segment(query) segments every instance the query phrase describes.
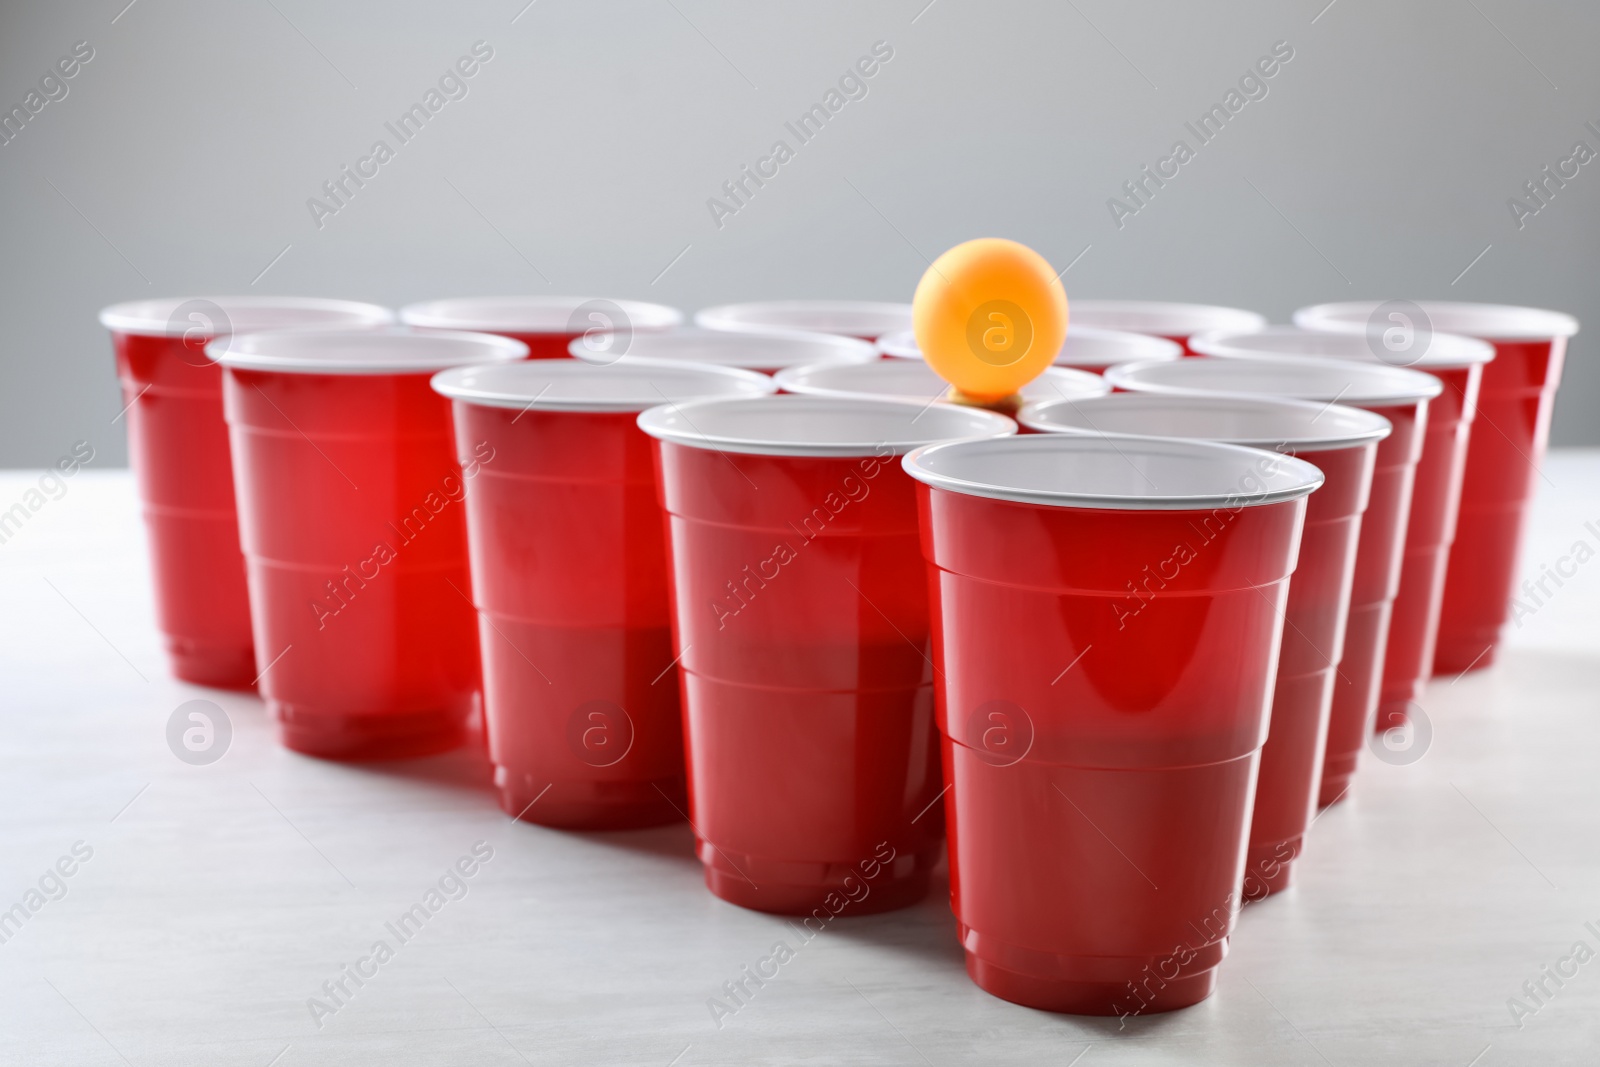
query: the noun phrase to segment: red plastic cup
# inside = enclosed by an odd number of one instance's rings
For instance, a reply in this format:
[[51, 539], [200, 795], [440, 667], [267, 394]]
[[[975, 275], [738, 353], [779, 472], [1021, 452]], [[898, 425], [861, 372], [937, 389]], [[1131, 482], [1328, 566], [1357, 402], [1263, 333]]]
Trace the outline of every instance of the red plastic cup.
[[111, 331], [125, 407], [130, 453], [149, 535], [157, 620], [175, 677], [196, 684], [245, 690], [253, 686], [259, 670], [253, 652], [244, 563], [240, 551], [227, 432], [222, 413], [222, 373], [204, 354], [207, 343], [232, 334], [293, 326], [383, 324], [393, 320], [393, 312], [375, 305], [317, 298], [247, 296], [140, 300], [102, 309], [99, 321]]
[[[1078, 325], [1074, 322], [1069, 325], [1064, 343], [1053, 362], [1055, 367], [1100, 374], [1109, 366], [1127, 362], [1141, 362], [1178, 359], [1184, 355], [1184, 347], [1169, 340], [1138, 333], [1122, 332]], [[919, 360], [923, 358], [913, 333], [908, 330], [878, 339], [878, 348], [884, 355], [896, 358]]]
[[541, 825], [590, 830], [633, 828], [680, 821], [687, 806], [679, 693], [671, 641], [663, 527], [657, 502], [650, 440], [637, 426], [637, 414], [664, 401], [772, 394], [776, 386], [766, 375], [711, 366], [623, 358], [604, 366], [549, 360], [455, 368], [434, 376], [433, 389], [452, 399], [457, 456], [462, 465], [482, 464], [466, 495], [467, 529], [483, 666], [486, 734], [501, 806], [509, 814]]
[[818, 362], [877, 362], [877, 352], [870, 343], [856, 338], [833, 334], [772, 329], [716, 330], [699, 327], [684, 327], [624, 337], [598, 332], [574, 339], [568, 346], [569, 355], [593, 363], [607, 363], [623, 355], [651, 359], [708, 364], [771, 373], [784, 368]]
[[1578, 331], [1578, 321], [1565, 313], [1524, 307], [1435, 301], [1368, 301], [1303, 308], [1295, 313], [1295, 324], [1310, 329], [1379, 334], [1392, 327], [1391, 312], [1412, 310], [1420, 329], [1438, 330], [1491, 342], [1497, 356], [1485, 367], [1477, 405], [1477, 428], [1468, 447], [1457, 536], [1450, 549], [1433, 670], [1441, 674], [1455, 674], [1491, 665], [1513, 599], [1525, 520], [1548, 439], [1550, 421], [1568, 339]]
[[1265, 317], [1253, 311], [1211, 305], [1133, 300], [1074, 300], [1070, 308], [1073, 321], [1081, 326], [1145, 334], [1165, 338], [1179, 344], [1187, 354], [1194, 354], [1189, 345], [1189, 339], [1198, 334], [1213, 332], [1244, 333], [1260, 329], [1268, 325]]
[[526, 345], [502, 337], [390, 327], [363, 331], [311, 329], [234, 336], [229, 346], [209, 348], [221, 364], [257, 657], [264, 667], [260, 688], [287, 748], [331, 759], [394, 759], [435, 753], [459, 746], [479, 699], [478, 645], [469, 593], [462, 482], [494, 459], [492, 452], [474, 452], [475, 465], [458, 466], [450, 435], [449, 402], [429, 388], [430, 374], [453, 365], [525, 359]]
[[1040, 434], [997, 441], [969, 441], [918, 449], [903, 462], [918, 481], [923, 551], [930, 564], [939, 727], [943, 739], [953, 907], [970, 977], [988, 993], [1029, 1007], [1080, 1014], [1123, 1015], [1183, 1008], [1210, 995], [1238, 907], [1259, 753], [1265, 738], [1284, 609], [1309, 495], [1324, 479], [1310, 463], [1264, 451], [1191, 440]]
[[1173, 363], [1121, 366], [1106, 372], [1114, 388], [1131, 391], [1191, 395], [1222, 393], [1271, 396], [1358, 407], [1383, 415], [1393, 425], [1391, 435], [1379, 444], [1370, 497], [1358, 544], [1343, 660], [1336, 674], [1319, 800], [1326, 807], [1345, 796], [1375, 719], [1394, 600], [1397, 595], [1416, 470], [1428, 424], [1431, 403], [1444, 389], [1438, 378], [1416, 370], [1344, 361], [1263, 357], [1259, 359], [1190, 358]]
[[693, 316], [696, 326], [717, 330], [778, 329], [836, 334], [872, 341], [884, 335], [912, 329], [912, 308], [910, 304], [849, 300], [782, 300], [724, 305], [702, 309]]
[[[787, 393], [827, 396], [888, 397], [915, 401], [925, 404], [946, 398], [950, 387], [928, 364], [920, 360], [898, 359], [877, 359], [867, 363], [818, 363], [789, 368], [776, 374], [777, 384]], [[1050, 366], [1037, 378], [1023, 387], [1020, 394], [1024, 401], [1035, 402], [1064, 399], [1082, 399], [1106, 395], [1111, 389], [1101, 377], [1091, 373]]]
[[926, 575], [918, 552], [915, 491], [897, 456], [930, 440], [1015, 433], [1010, 418], [971, 407], [878, 399], [776, 396], [657, 407], [639, 416], [639, 427], [656, 439], [657, 471], [668, 530], [668, 555], [685, 716], [692, 823], [709, 890], [740, 906], [781, 914], [862, 914], [906, 906], [925, 896], [942, 837]]
[[1426, 431], [1416, 472], [1399, 584], [1386, 647], [1375, 728], [1380, 732], [1406, 725], [1409, 705], [1420, 702], [1433, 669], [1434, 651], [1439, 627], [1447, 561], [1456, 533], [1465, 464], [1484, 365], [1494, 358], [1494, 349], [1485, 342], [1450, 334], [1407, 335], [1410, 343], [1393, 336], [1390, 345], [1372, 344], [1360, 335], [1310, 332], [1293, 327], [1271, 327], [1256, 333], [1236, 335], [1212, 334], [1193, 339], [1196, 352], [1226, 358], [1259, 358], [1263, 356], [1330, 358], [1413, 367], [1438, 377], [1446, 388], [1430, 405]]
[[1334, 683], [1343, 648], [1362, 515], [1367, 506], [1378, 444], [1392, 432], [1386, 418], [1357, 408], [1258, 397], [1196, 396], [1121, 393], [1094, 400], [1052, 402], [1024, 407], [1018, 420], [1035, 431], [1090, 435], [1106, 433], [1208, 440], [1267, 449], [1307, 459], [1323, 472], [1326, 482], [1309, 500], [1300, 550], [1284, 611], [1284, 631], [1273, 692], [1270, 730], [1262, 751], [1245, 869], [1244, 898], [1258, 899], [1292, 885], [1293, 867], [1316, 811]]
[[511, 338], [527, 345], [532, 359], [566, 358], [572, 339], [603, 332], [614, 336], [618, 344], [632, 336], [673, 327], [683, 322], [683, 312], [663, 305], [637, 301], [579, 297], [514, 295], [510, 296], [453, 298], [411, 304], [400, 309], [400, 321], [406, 325], [425, 329], [484, 332]]

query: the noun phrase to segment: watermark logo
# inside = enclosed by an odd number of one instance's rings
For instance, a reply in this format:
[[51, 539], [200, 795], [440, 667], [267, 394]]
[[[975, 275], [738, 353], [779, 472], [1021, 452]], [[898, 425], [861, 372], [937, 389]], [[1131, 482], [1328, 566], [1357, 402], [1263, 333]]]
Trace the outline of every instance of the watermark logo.
[[719, 631], [725, 628], [728, 620], [741, 614], [763, 589], [800, 556], [800, 551], [823, 535], [824, 531], [852, 504], [860, 504], [871, 492], [870, 482], [891, 462], [895, 451], [887, 443], [879, 442], [874, 449], [874, 456], [857, 459], [855, 472], [843, 476], [836, 490], [828, 492], [817, 506], [797, 520], [787, 523], [796, 536], [794, 541], [779, 541], [768, 556], [745, 566], [738, 574], [724, 582], [726, 593], [708, 601]]
[[607, 299], [595, 299], [587, 301], [575, 308], [568, 320], [566, 333], [580, 335], [581, 342], [579, 358], [589, 363], [603, 366], [611, 364], [628, 353], [633, 335], [631, 319], [619, 305]]
[[94, 854], [94, 848], [81, 839], [71, 845], [68, 853], [61, 855], [51, 867], [47, 867], [37, 880], [36, 886], [30, 886], [16, 902], [0, 912], [0, 945], [9, 942], [33, 916], [48, 904], [64, 898], [70, 889], [67, 882]]
[[1033, 744], [1035, 736], [1034, 724], [1027, 710], [1010, 700], [994, 699], [979, 705], [970, 712], [966, 721], [965, 742], [977, 758], [994, 767], [1006, 767], [1014, 765], [1026, 757]]
[[394, 540], [377, 541], [369, 555], [353, 564], [345, 564], [340, 573], [324, 581], [324, 591], [320, 599], [307, 601], [321, 631], [326, 628], [330, 619], [338, 617], [367, 585], [389, 571], [389, 565], [399, 557], [399, 551], [424, 534], [436, 518], [452, 504], [460, 503], [465, 497], [467, 482], [478, 474], [483, 465], [493, 461], [496, 450], [486, 441], [480, 441], [474, 448], [473, 457], [461, 457], [460, 478], [451, 473], [441, 477], [438, 490], [430, 490], [408, 514], [388, 524], [396, 536]]
[[1421, 760], [1430, 747], [1433, 734], [1431, 720], [1419, 704], [1412, 701], [1406, 703], [1406, 722], [1372, 734], [1369, 738], [1369, 747], [1373, 755], [1381, 762], [1394, 766], [1408, 766]]
[[86, 441], [80, 440], [74, 444], [69, 454], [60, 457], [53, 468], [47, 468], [34, 484], [25, 490], [19, 500], [7, 507], [0, 501], [0, 545], [9, 542], [31, 518], [49, 502], [58, 500], [65, 496], [69, 488], [65, 479], [70, 478], [95, 457], [95, 449]]
[[1263, 55], [1239, 77], [1235, 86], [1230, 86], [1219, 102], [1214, 103], [1194, 121], [1184, 123], [1185, 136], [1175, 139], [1167, 155], [1160, 157], [1153, 166], [1145, 163], [1136, 176], [1122, 183], [1122, 197], [1107, 198], [1106, 205], [1112, 222], [1120, 231], [1126, 224], [1126, 219], [1136, 215], [1149, 206], [1156, 194], [1179, 175], [1182, 167], [1195, 158], [1200, 148], [1215, 140], [1249, 103], [1266, 99], [1270, 91], [1269, 83], [1295, 56], [1295, 50], [1285, 39], [1274, 43], [1269, 54]]
[[61, 57], [38, 79], [37, 88], [30, 88], [20, 104], [8, 106], [0, 104], [0, 147], [10, 143], [50, 104], [64, 100], [70, 92], [69, 82], [95, 57], [95, 50], [86, 39], [72, 45], [70, 54]]
[[[1535, 216], [1551, 203], [1558, 192], [1579, 175], [1581, 167], [1594, 160], [1598, 154], [1585, 140], [1577, 140], [1572, 144], [1570, 152], [1566, 156], [1559, 158], [1553, 167], [1547, 163], [1535, 177], [1525, 182], [1519, 195], [1507, 198], [1506, 205], [1518, 230], [1525, 228], [1528, 218]], [[1587, 131], [1600, 139], [1600, 127], [1591, 120], [1584, 124]]]
[[1366, 325], [1365, 335], [1369, 349], [1380, 360], [1393, 366], [1411, 366], [1428, 353], [1434, 331], [1430, 318], [1420, 306], [1408, 300], [1389, 300], [1378, 305], [1371, 314]]
[[232, 731], [230, 718], [222, 707], [209, 700], [195, 699], [179, 705], [169, 716], [166, 727], [166, 739], [169, 748], [178, 759], [190, 765], [203, 766], [215, 763], [223, 757], [231, 744]]
[[980, 361], [995, 367], [1011, 366], [1025, 357], [1031, 347], [1034, 332], [1030, 317], [1016, 304], [1008, 300], [998, 299], [988, 301], [978, 306], [969, 317], [966, 328], [966, 337], [969, 349]]
[[179, 338], [182, 346], [181, 357], [188, 364], [198, 367], [213, 366], [213, 361], [206, 353], [207, 345], [214, 340], [220, 341], [219, 354], [227, 350], [233, 331], [231, 321], [224, 309], [214, 302], [206, 299], [190, 299], [179, 304], [169, 315], [167, 330], [168, 336]]
[[613, 766], [627, 756], [634, 741], [635, 731], [631, 718], [623, 708], [613, 702], [602, 699], [593, 699], [578, 705], [569, 717], [567, 728], [568, 746], [578, 758], [590, 766], [600, 768]]
[[892, 45], [883, 39], [872, 44], [869, 56], [864, 54], [842, 72], [835, 85], [829, 86], [819, 101], [813, 104], [795, 120], [783, 123], [786, 133], [794, 139], [793, 145], [785, 138], [775, 139], [766, 155], [758, 157], [753, 165], [743, 164], [735, 175], [722, 183], [719, 192], [705, 201], [712, 222], [719, 231], [726, 225], [725, 220], [747, 207], [757, 193], [778, 176], [782, 167], [795, 158], [799, 148], [816, 138], [828, 123], [851, 102], [864, 100], [870, 89], [869, 82], [895, 55]]
[[317, 1029], [351, 1002], [363, 987], [378, 976], [383, 966], [393, 959], [402, 948], [419, 935], [428, 923], [448, 905], [462, 900], [470, 893], [470, 882], [495, 856], [493, 847], [482, 839], [472, 845], [470, 853], [462, 855], [437, 878], [413, 904], [394, 919], [384, 923], [385, 935], [374, 940], [367, 954], [356, 958], [353, 964], [341, 964], [340, 970], [306, 1001], [309, 1014]]
[[879, 844], [872, 855], [856, 864], [797, 927], [790, 924], [798, 939], [798, 946], [792, 947], [784, 939], [774, 943], [769, 953], [757, 959], [754, 964], [744, 964], [734, 978], [723, 983], [720, 996], [711, 996], [706, 1002], [711, 1019], [716, 1029], [721, 1030], [729, 1019], [748, 1006], [764, 985], [778, 977], [781, 968], [795, 957], [797, 953], [828, 927], [832, 920], [854, 904], [859, 904], [869, 896], [873, 880], [886, 871], [892, 871], [898, 851], [886, 841]]
[[1600, 545], [1600, 521], [1591, 520], [1584, 523], [1584, 536], [1574, 541], [1567, 553], [1557, 558], [1554, 563], [1542, 562], [1537, 576], [1523, 579], [1519, 594], [1512, 598], [1512, 616], [1516, 628], [1522, 629], [1525, 619], [1534, 615], [1545, 606], [1568, 581], [1576, 577], [1581, 567], [1597, 555], [1596, 545]]
[[[1574, 942], [1569, 952], [1541, 968], [1535, 977], [1524, 982], [1521, 988], [1524, 997], [1512, 996], [1507, 999], [1507, 1007], [1512, 1021], [1518, 1030], [1524, 1029], [1527, 1018], [1536, 1015], [1553, 1000], [1569, 981], [1577, 977], [1582, 967], [1597, 955], [1594, 949], [1586, 939], [1580, 939]], [[1600, 929], [1593, 920], [1584, 924], [1584, 931], [1600, 940]]]
[[382, 125], [395, 144], [384, 138], [375, 139], [366, 155], [360, 156], [353, 165], [343, 164], [334, 177], [322, 183], [321, 195], [308, 198], [305, 203], [315, 227], [320, 231], [326, 224], [326, 219], [338, 214], [352, 202], [356, 194], [380, 174], [380, 169], [396, 157], [399, 148], [411, 142], [449, 103], [465, 99], [470, 90], [469, 80], [477, 75], [495, 56], [494, 48], [481, 38], [472, 44], [469, 54], [462, 55], [441, 73], [435, 85], [428, 87], [422, 96], [394, 119]]

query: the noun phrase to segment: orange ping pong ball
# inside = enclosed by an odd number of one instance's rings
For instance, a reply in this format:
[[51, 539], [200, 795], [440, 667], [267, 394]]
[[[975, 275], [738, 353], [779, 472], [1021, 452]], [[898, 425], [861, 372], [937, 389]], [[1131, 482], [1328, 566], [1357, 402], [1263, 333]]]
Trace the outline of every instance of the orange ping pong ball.
[[939, 256], [921, 278], [913, 299], [913, 325], [918, 346], [928, 364], [959, 392], [979, 400], [1011, 396], [1049, 367], [1064, 342], [1069, 315], [1065, 291], [1049, 262], [1026, 245], [1000, 238], [981, 238], [961, 243]]

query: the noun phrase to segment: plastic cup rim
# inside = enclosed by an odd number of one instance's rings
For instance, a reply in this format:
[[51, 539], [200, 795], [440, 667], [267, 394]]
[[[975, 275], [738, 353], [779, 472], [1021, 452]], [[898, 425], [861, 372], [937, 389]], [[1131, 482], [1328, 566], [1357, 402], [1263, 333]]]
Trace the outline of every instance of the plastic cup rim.
[[[1349, 406], [1416, 403], [1437, 398], [1443, 391], [1443, 382], [1423, 371], [1383, 364], [1307, 357], [1265, 357], [1247, 360], [1206, 357], [1185, 359], [1176, 363], [1162, 362], [1124, 363], [1108, 368], [1104, 376], [1113, 387], [1138, 392], [1188, 396], [1207, 395], [1265, 396], [1345, 404]], [[1303, 395], [1285, 391], [1197, 386], [1144, 380], [1140, 376], [1152, 373], [1165, 373], [1158, 368], [1195, 366], [1208, 361], [1236, 367], [1247, 364], [1268, 367], [1275, 365], [1292, 370], [1308, 367], [1331, 367], [1368, 375], [1387, 375], [1395, 379], [1395, 388], [1353, 391], [1348, 387], [1329, 396]], [[1402, 387], [1400, 382], [1408, 378], [1415, 380], [1410, 387]]]
[[765, 396], [775, 393], [778, 387], [769, 376], [740, 368], [685, 361], [648, 359], [641, 357], [620, 357], [611, 363], [603, 365], [571, 360], [533, 360], [476, 364], [448, 368], [433, 375], [429, 383], [435, 391], [454, 401], [476, 406], [549, 412], [594, 413], [638, 413], [661, 404], [660, 397], [632, 400], [609, 397], [545, 397], [540, 393], [474, 388], [460, 384], [459, 380], [471, 374], [498, 369], [514, 372], [520, 368], [530, 368], [525, 373], [555, 375], [603, 374], [614, 367], [668, 370], [702, 374], [705, 379], [720, 378], [749, 387], [737, 393], [694, 393], [687, 400]]
[[[1076, 371], [1086, 367], [1104, 368], [1120, 362], [1139, 361], [1167, 361], [1179, 359], [1183, 354], [1183, 347], [1167, 338], [1131, 331], [1072, 325], [1069, 320], [1066, 340], [1051, 365]], [[880, 337], [876, 343], [878, 349], [884, 356], [897, 359], [923, 359], [912, 331], [900, 331]], [[1128, 351], [1112, 353], [1102, 359], [1083, 359], [1079, 353], [1068, 353], [1068, 347], [1075, 339], [1124, 346]]]
[[[1277, 504], [1305, 497], [1322, 486], [1324, 474], [1309, 462], [1269, 450], [1227, 443], [1184, 438], [1115, 434], [1071, 434], [1045, 433], [990, 440], [964, 440], [941, 442], [917, 448], [903, 458], [903, 467], [912, 477], [933, 489], [1006, 502], [1085, 510], [1148, 511], [1198, 511]], [[1281, 489], [1250, 495], [1231, 493], [1108, 496], [1102, 494], [1026, 489], [945, 475], [927, 468], [928, 457], [956, 447], [985, 449], [999, 447], [1001, 442], [1006, 446], [1040, 450], [1073, 445], [1085, 449], [1094, 443], [1109, 442], [1120, 451], [1152, 450], [1162, 446], [1191, 453], [1197, 449], [1219, 455], [1231, 454], [1258, 464], [1266, 461], [1297, 474], [1299, 482]]]
[[[830, 373], [839, 373], [847, 376], [864, 368], [915, 368], [919, 363], [908, 360], [872, 360], [863, 362], [826, 361], [788, 367], [778, 371], [774, 376], [778, 386], [787, 392], [800, 395], [914, 399], [925, 402], [936, 398], [908, 393], [878, 393], [842, 385], [819, 384], [809, 378]], [[1057, 382], [1064, 395], [1050, 400], [1070, 400], [1097, 397], [1107, 394], [1111, 387], [1098, 375], [1073, 368], [1048, 366], [1033, 381], [1038, 382], [1048, 378]], [[937, 397], [942, 398], [946, 392], [942, 389]]]
[[[1288, 450], [1297, 454], [1338, 450], [1378, 443], [1392, 435], [1393, 424], [1382, 415], [1362, 408], [1339, 404], [1325, 404], [1259, 394], [1206, 394], [1202, 396], [1158, 393], [1127, 392], [1077, 400], [1059, 399], [1026, 403], [1016, 417], [1019, 424], [1037, 432], [1075, 436], [1138, 436], [1214, 442], [1272, 451]], [[1048, 422], [1047, 417], [1054, 410], [1083, 403], [1093, 405], [1130, 403], [1134, 397], [1142, 401], [1205, 402], [1239, 402], [1302, 412], [1312, 416], [1312, 421], [1331, 416], [1346, 423], [1350, 432], [1321, 436], [1203, 437], [1154, 432], [1147, 434], [1121, 429], [1108, 433], [1091, 427], [1065, 426]]]
[[[1366, 345], [1364, 332], [1305, 329], [1298, 326], [1270, 325], [1261, 330], [1248, 332], [1214, 331], [1192, 337], [1188, 346], [1198, 355], [1220, 358], [1244, 358], [1321, 359], [1363, 361], [1406, 369], [1463, 369], [1492, 361], [1496, 355], [1494, 347], [1486, 341], [1461, 334], [1441, 332], [1432, 333], [1428, 351], [1409, 363], [1391, 363], [1381, 358]], [[1248, 339], [1259, 338], [1267, 345], [1278, 339], [1311, 338], [1360, 339], [1359, 348], [1353, 341], [1350, 355], [1292, 351], [1288, 345], [1280, 350], [1254, 347]]]
[[881, 317], [883, 328], [862, 330], [876, 336], [904, 329], [911, 317], [911, 305], [895, 302], [840, 299], [782, 299], [722, 304], [700, 309], [693, 316], [694, 325], [715, 330], [741, 330], [755, 328], [770, 328], [803, 330], [807, 332], [838, 333], [847, 331], [820, 329], [813, 325], [802, 325], [795, 323], [771, 324], [750, 321], [749, 316], [754, 313], [813, 315], [821, 316], [830, 312], [848, 316]]
[[[1191, 336], [1196, 333], [1222, 329], [1238, 332], [1264, 327], [1268, 322], [1264, 315], [1247, 309], [1219, 305], [1183, 302], [1130, 299], [1085, 299], [1072, 300], [1069, 310], [1088, 315], [1096, 313], [1120, 313], [1146, 320], [1137, 329], [1125, 326], [1099, 327], [1123, 332], [1155, 334], [1162, 336]], [[1236, 325], [1212, 324], [1218, 320], [1233, 320]]]
[[[220, 338], [207, 344], [206, 356], [227, 369], [277, 373], [346, 376], [429, 375], [454, 366], [507, 362], [527, 359], [529, 349], [523, 342], [493, 334], [467, 331], [415, 330], [406, 326], [388, 326], [373, 328], [347, 327], [307, 327], [236, 334], [228, 339]], [[266, 342], [278, 346], [292, 346], [295, 341], [334, 340], [347, 337], [385, 337], [406, 346], [428, 343], [475, 346], [477, 351], [467, 355], [415, 362], [372, 362], [271, 354], [243, 350]]]
[[[1534, 341], [1570, 337], [1580, 331], [1579, 321], [1569, 313], [1529, 306], [1463, 301], [1440, 301], [1420, 300], [1415, 302], [1443, 332], [1480, 339], [1510, 341]], [[1316, 332], [1363, 333], [1371, 313], [1385, 300], [1333, 302], [1306, 306], [1296, 310], [1292, 317], [1296, 326]], [[1493, 329], [1464, 328], [1461, 323], [1451, 321], [1452, 316], [1486, 316], [1499, 319], [1502, 324]], [[1355, 315], [1359, 319], [1346, 319], [1344, 313]]]
[[[108, 305], [100, 310], [97, 317], [101, 325], [112, 332], [131, 336], [184, 337], [194, 326], [171, 322], [171, 313], [186, 303], [200, 301], [214, 304], [226, 313], [230, 307], [237, 309], [274, 309], [288, 311], [313, 311], [345, 313], [350, 321], [291, 324], [281, 327], [256, 327], [246, 332], [255, 333], [277, 328], [328, 328], [390, 325], [396, 321], [395, 313], [389, 308], [366, 302], [323, 297], [277, 296], [262, 294], [229, 296], [197, 296], [145, 298]], [[163, 307], [161, 314], [141, 309]]]
[[[927, 403], [884, 397], [842, 397], [790, 394], [776, 394], [762, 397], [716, 399], [657, 405], [639, 414], [638, 425], [645, 433], [663, 442], [725, 453], [808, 458], [848, 458], [899, 455], [931, 443], [953, 439], [1013, 436], [1017, 426], [1010, 418], [984, 409], [952, 404]], [[866, 439], [838, 442], [815, 442], [702, 432], [696, 428], [696, 415], [703, 420], [708, 409], [751, 403], [766, 405], [877, 408], [882, 413], [911, 414], [911, 421], [932, 416], [930, 427], [939, 419], [966, 418], [971, 432], [954, 436], [937, 433], [893, 441]], [[676, 411], [689, 426], [688, 432], [666, 422]]]
[[[569, 316], [584, 304], [603, 300], [614, 304], [629, 316], [631, 327], [636, 330], [664, 329], [682, 323], [684, 316], [681, 310], [652, 302], [594, 296], [578, 297], [526, 294], [497, 295], [438, 298], [404, 305], [399, 312], [399, 322], [404, 325], [433, 330], [563, 335], [571, 333]], [[485, 311], [489, 306], [502, 305], [523, 305], [529, 317], [520, 320], [513, 318], [495, 319]]]
[[[721, 330], [698, 326], [686, 326], [632, 335], [628, 357], [656, 359], [668, 362], [690, 362], [751, 369], [793, 366], [777, 353], [783, 348], [807, 345], [832, 354], [820, 359], [815, 353], [807, 353], [802, 362], [863, 363], [877, 361], [878, 355], [873, 344], [847, 335], [774, 328], [745, 328]], [[724, 363], [702, 358], [686, 358], [648, 353], [649, 347], [677, 344], [676, 339], [687, 339], [685, 343], [704, 342], [710, 345], [737, 349], [742, 341], [755, 349], [763, 343], [769, 346], [766, 354], [777, 357], [777, 362], [756, 358]], [[572, 338], [567, 347], [569, 356], [592, 363], [605, 354], [592, 351], [585, 345], [585, 336]], [[647, 353], [635, 357], [632, 351], [634, 344], [645, 348]]]

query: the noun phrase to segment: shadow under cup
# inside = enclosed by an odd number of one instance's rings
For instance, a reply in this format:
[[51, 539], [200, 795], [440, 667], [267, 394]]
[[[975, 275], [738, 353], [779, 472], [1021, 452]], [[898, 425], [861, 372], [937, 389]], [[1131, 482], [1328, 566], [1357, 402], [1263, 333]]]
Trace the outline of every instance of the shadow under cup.
[[984, 410], [889, 400], [779, 396], [656, 408], [640, 417], [640, 427], [657, 439], [659, 486], [669, 534], [669, 560], [683, 692], [693, 824], [709, 890], [734, 904], [779, 914], [865, 914], [909, 905], [925, 895], [942, 836], [926, 580], [917, 544], [914, 488], [897, 455], [933, 439], [1014, 433], [1012, 421]]
[[328, 299], [254, 296], [147, 300], [111, 306], [100, 312], [100, 322], [110, 330], [124, 402], [130, 455], [149, 536], [157, 621], [175, 677], [199, 685], [244, 689], [254, 685], [259, 669], [253, 647], [244, 563], [241, 555], [227, 428], [223, 417], [222, 370], [205, 355], [206, 344], [239, 332], [294, 326], [382, 324], [393, 320], [391, 311], [374, 305]]
[[970, 977], [997, 997], [1044, 1010], [1096, 1015], [1164, 1012], [1208, 997], [1237, 912], [1259, 752], [1265, 740], [1282, 616], [1309, 494], [1323, 481], [1314, 466], [1272, 453], [1211, 442], [1037, 434], [1003, 441], [959, 442], [917, 450], [904, 461], [919, 486], [922, 544], [930, 569], [954, 909]]
[[478, 472], [458, 465], [450, 437], [448, 401], [429, 388], [430, 374], [453, 364], [523, 359], [526, 347], [502, 337], [389, 329], [366, 331], [300, 330], [242, 336], [220, 353], [257, 653], [265, 667], [260, 688], [287, 748], [332, 759], [392, 759], [432, 754], [461, 745], [479, 699], [478, 647], [468, 588], [462, 479]]
[[464, 465], [490, 453], [467, 489], [467, 526], [483, 663], [486, 734], [501, 806], [509, 814], [538, 824], [573, 829], [625, 829], [681, 821], [687, 806], [679, 691], [671, 633], [664, 532], [657, 497], [650, 439], [637, 426], [638, 413], [663, 401], [771, 394], [777, 388], [768, 377], [735, 369], [623, 359], [602, 367], [571, 359], [450, 369], [433, 378], [434, 389], [452, 399], [458, 457]]

